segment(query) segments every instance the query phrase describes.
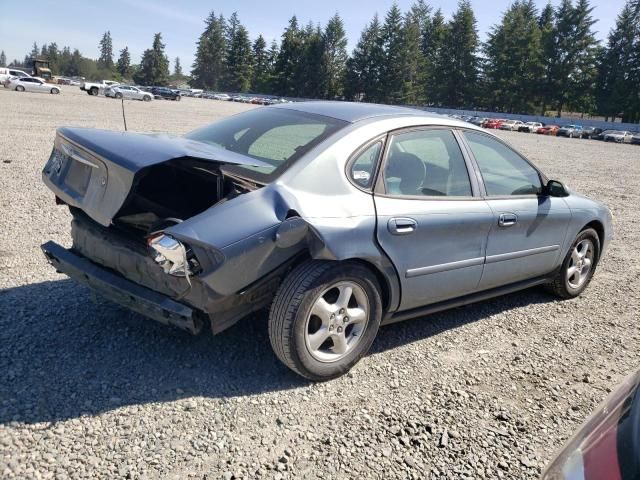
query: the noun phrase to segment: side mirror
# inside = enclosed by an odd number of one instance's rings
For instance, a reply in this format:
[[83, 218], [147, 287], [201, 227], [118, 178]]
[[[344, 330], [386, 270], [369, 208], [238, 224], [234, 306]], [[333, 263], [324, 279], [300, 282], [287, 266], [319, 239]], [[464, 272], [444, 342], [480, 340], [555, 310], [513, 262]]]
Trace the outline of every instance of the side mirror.
[[544, 188], [544, 192], [543, 193], [549, 196], [554, 197], [567, 197], [569, 194], [568, 190], [562, 182], [555, 180], [549, 180], [547, 184]]

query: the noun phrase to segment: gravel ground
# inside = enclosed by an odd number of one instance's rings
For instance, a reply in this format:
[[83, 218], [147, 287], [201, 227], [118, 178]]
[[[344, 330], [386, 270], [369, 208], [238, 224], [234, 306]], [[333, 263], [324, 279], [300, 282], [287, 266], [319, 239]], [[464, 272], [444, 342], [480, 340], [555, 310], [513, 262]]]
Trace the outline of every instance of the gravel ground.
[[[38, 245], [50, 239], [69, 245], [69, 216], [40, 181], [40, 171], [50, 151], [56, 127], [66, 125], [122, 129], [119, 101], [90, 97], [72, 86], [58, 96], [11, 92], [0, 88], [0, 207], [0, 476], [4, 478], [161, 478], [165, 479], [298, 478], [537, 478], [553, 454], [624, 375], [639, 367], [640, 245], [640, 147], [513, 133], [499, 133], [555, 178], [563, 179], [573, 188], [607, 203], [615, 216], [616, 236], [589, 289], [578, 299], [562, 302], [536, 289], [383, 328], [370, 353], [345, 377], [323, 384], [309, 384], [281, 366], [270, 350], [264, 316], [245, 320], [221, 335], [193, 337], [155, 324], [101, 299], [94, 303], [89, 291], [56, 274], [43, 258]], [[129, 130], [184, 132], [222, 116], [252, 107], [187, 98], [182, 101], [126, 102]]]

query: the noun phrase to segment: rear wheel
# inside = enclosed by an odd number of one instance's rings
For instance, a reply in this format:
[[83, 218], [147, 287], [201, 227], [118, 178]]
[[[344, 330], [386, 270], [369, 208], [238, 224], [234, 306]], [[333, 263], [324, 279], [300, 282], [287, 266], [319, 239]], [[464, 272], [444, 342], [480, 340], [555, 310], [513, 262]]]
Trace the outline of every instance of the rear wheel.
[[90, 94], [94, 96], [98, 96], [99, 90], [97, 87], [92, 87], [90, 90]]
[[285, 279], [276, 295], [270, 311], [269, 322], [269, 334], [272, 347], [278, 358], [289, 368], [310, 380], [323, 381], [338, 377], [352, 368], [369, 349], [377, 333], [382, 315], [382, 305], [379, 285], [374, 274], [365, 267], [353, 262], [308, 261], [294, 269]]
[[594, 274], [599, 259], [600, 251], [600, 243], [598, 235], [595, 230], [589, 228], [582, 231], [576, 238], [565, 258], [563, 263], [552, 283], [548, 285], [548, 289], [553, 293], [565, 299], [575, 298], [581, 294], [586, 288], [590, 282]]
[[19, 85], [17, 86], [16, 86], [15, 90], [20, 92], [24, 92], [25, 90], [25, 88], [23, 86]]

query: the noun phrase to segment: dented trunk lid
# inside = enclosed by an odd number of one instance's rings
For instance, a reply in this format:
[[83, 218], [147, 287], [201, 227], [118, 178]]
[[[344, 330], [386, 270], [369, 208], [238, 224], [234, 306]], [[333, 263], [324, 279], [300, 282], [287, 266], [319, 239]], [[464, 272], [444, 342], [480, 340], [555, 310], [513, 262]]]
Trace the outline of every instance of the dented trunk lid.
[[146, 134], [82, 128], [62, 128], [57, 131], [54, 148], [43, 170], [43, 182], [65, 203], [81, 209], [95, 221], [105, 226], [109, 225], [126, 200], [135, 182], [136, 176], [145, 168], [165, 162], [182, 158], [198, 159], [220, 165], [247, 165], [259, 167], [270, 166], [265, 162], [212, 145], [181, 137], [164, 134]]

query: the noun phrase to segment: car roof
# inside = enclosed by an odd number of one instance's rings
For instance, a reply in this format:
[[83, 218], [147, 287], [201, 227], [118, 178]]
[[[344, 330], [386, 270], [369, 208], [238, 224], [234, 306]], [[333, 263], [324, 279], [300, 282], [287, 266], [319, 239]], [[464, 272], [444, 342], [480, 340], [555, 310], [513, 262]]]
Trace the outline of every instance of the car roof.
[[307, 102], [299, 102], [275, 105], [268, 108], [281, 108], [293, 110], [330, 117], [352, 123], [358, 122], [363, 120], [377, 117], [402, 116], [418, 116], [432, 118], [435, 124], [445, 119], [458, 123], [453, 119], [441, 115], [428, 113], [414, 108], [365, 103], [333, 101], [309, 101]]

